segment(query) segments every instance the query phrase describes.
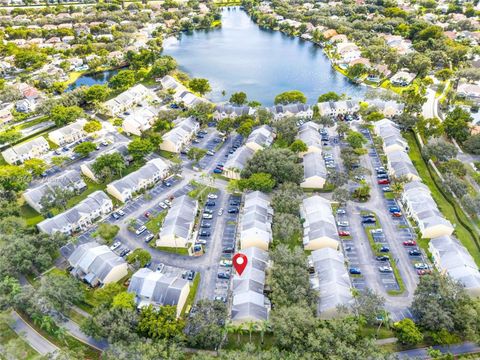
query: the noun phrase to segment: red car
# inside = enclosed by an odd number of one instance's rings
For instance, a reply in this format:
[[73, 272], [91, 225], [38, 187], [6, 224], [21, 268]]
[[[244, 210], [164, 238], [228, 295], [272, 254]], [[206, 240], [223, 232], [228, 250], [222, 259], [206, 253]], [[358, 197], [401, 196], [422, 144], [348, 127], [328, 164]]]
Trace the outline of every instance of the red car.
[[420, 276], [428, 274], [431, 274], [432, 272], [433, 271], [429, 269], [427, 270], [417, 270], [417, 274]]
[[149, 212], [145, 212], [144, 215], [147, 219], [148, 218], [150, 217], [150, 213]]
[[380, 185], [386, 185], [390, 184], [390, 181], [387, 179], [381, 179], [376, 182]]
[[403, 215], [399, 212], [395, 212], [391, 214], [393, 218], [394, 217], [400, 217]]
[[415, 246], [417, 245], [416, 241], [410, 240], [406, 241], [404, 241], [403, 244], [405, 246]]
[[350, 232], [348, 231], [340, 231], [338, 232], [339, 236], [350, 236]]

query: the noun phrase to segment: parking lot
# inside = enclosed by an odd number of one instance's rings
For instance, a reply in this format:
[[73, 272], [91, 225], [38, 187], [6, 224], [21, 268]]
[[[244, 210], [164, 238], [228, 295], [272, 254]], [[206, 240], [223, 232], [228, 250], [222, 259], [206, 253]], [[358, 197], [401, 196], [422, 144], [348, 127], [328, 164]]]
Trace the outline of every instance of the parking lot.
[[[231, 259], [235, 250], [236, 234], [238, 220], [239, 216], [239, 212], [231, 213], [227, 211], [224, 215], [225, 225], [222, 238], [222, 257], [219, 264], [216, 264], [217, 270], [217, 276], [214, 293], [215, 298], [220, 298], [224, 300], [228, 299], [229, 289], [231, 281], [230, 282], [231, 268]], [[228, 207], [238, 207], [240, 206], [230, 204], [240, 204], [241, 200], [241, 196], [232, 195], [228, 195]], [[218, 277], [218, 274], [228, 274], [228, 278], [223, 279]]]

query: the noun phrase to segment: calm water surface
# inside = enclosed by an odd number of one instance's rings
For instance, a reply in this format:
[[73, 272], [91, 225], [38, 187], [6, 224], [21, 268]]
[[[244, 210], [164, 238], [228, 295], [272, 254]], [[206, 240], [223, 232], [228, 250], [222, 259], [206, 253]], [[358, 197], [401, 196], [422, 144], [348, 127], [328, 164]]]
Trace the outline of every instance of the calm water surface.
[[89, 74], [83, 75], [77, 79], [77, 80], [68, 87], [67, 91], [71, 91], [77, 87], [84, 86], [90, 86], [98, 84], [102, 85], [108, 82], [112, 76], [118, 73], [118, 70], [107, 70], [109, 71], [100, 72]]
[[[367, 87], [351, 83], [344, 76], [333, 70], [328, 59], [319, 47], [297, 38], [287, 36], [278, 31], [263, 30], [254, 23], [245, 12], [237, 8], [224, 8], [222, 15], [222, 28], [205, 31], [197, 31], [182, 34], [179, 40], [171, 38], [164, 41], [164, 54], [171, 55], [178, 61], [180, 69], [193, 77], [201, 77], [209, 79], [213, 91], [207, 95], [213, 102], [226, 101], [233, 92], [242, 91], [247, 93], [249, 100], [258, 100], [264, 105], [272, 105], [275, 95], [288, 90], [301, 90], [307, 97], [310, 104], [314, 103], [320, 94], [330, 91], [345, 93], [354, 98], [361, 98]], [[221, 91], [226, 90], [226, 96], [222, 96]]]

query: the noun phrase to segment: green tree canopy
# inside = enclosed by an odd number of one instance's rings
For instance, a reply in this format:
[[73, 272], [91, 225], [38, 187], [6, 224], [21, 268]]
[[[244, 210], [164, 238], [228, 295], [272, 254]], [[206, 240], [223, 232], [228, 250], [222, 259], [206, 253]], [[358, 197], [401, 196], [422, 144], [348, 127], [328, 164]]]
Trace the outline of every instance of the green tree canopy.
[[46, 171], [48, 167], [45, 161], [41, 159], [35, 158], [34, 158], [24, 161], [23, 165], [26, 170], [30, 172], [33, 176], [39, 176]]
[[277, 95], [274, 100], [275, 105], [276, 104], [284, 104], [284, 105], [292, 103], [306, 103], [307, 99], [306, 97], [301, 91], [297, 90], [293, 90], [291, 91], [287, 91]]
[[448, 113], [443, 123], [443, 127], [446, 133], [449, 137], [454, 139], [462, 143], [468, 139], [470, 132], [469, 123], [473, 120], [469, 113], [461, 108], [457, 106], [455, 109]]
[[75, 146], [73, 150], [74, 150], [74, 152], [81, 155], [82, 156], [87, 156], [92, 152], [96, 150], [96, 146], [94, 143], [87, 141], [86, 141]]
[[98, 131], [102, 129], [102, 127], [101, 123], [97, 120], [90, 120], [84, 125], [83, 129], [85, 132], [90, 133]]
[[342, 97], [335, 92], [334, 91], [330, 91], [319, 96], [317, 101], [318, 103], [332, 101], [337, 101], [341, 100]]
[[238, 184], [239, 188], [243, 191], [245, 190], [260, 191], [268, 193], [272, 191], [276, 183], [274, 179], [272, 178], [271, 174], [263, 173], [254, 173], [247, 179], [241, 179]]
[[51, 119], [54, 121], [57, 127], [61, 127], [67, 124], [76, 120], [84, 115], [83, 111], [80, 107], [76, 106], [70, 106], [56, 105], [51, 109], [50, 114]]
[[137, 264], [138, 267], [143, 267], [151, 261], [151, 254], [146, 250], [139, 248], [134, 250], [131, 254], [129, 254], [127, 258], [127, 262], [130, 264]]
[[150, 141], [146, 139], [142, 139], [136, 138], [135, 139], [131, 141], [128, 145], [128, 149], [129, 153], [133, 158], [136, 162], [142, 159], [147, 155], [154, 150], [154, 148]]
[[423, 335], [412, 320], [408, 318], [406, 318], [394, 324], [394, 328], [396, 333], [397, 338], [402, 344], [413, 345], [420, 343], [423, 339]]
[[115, 238], [119, 231], [119, 226], [110, 224], [105, 222], [103, 222], [99, 224], [97, 229], [95, 233], [95, 236], [99, 236], [101, 238], [109, 245], [112, 243], [114, 238]]
[[121, 70], [115, 75], [110, 78], [109, 82], [109, 86], [113, 89], [122, 92], [128, 89], [134, 85], [136, 81], [135, 76], [135, 72], [131, 70]]
[[103, 154], [96, 158], [92, 165], [92, 169], [96, 176], [102, 179], [111, 179], [114, 177], [121, 177], [123, 173], [126, 168], [125, 161], [120, 153], [114, 152], [110, 154]]
[[247, 101], [247, 94], [244, 92], [237, 92], [232, 94], [229, 101], [233, 104], [236, 105], [244, 105]]
[[191, 90], [200, 94], [203, 95], [211, 91], [211, 88], [208, 80], [207, 79], [199, 78], [193, 78], [195, 79], [191, 79], [188, 85]]

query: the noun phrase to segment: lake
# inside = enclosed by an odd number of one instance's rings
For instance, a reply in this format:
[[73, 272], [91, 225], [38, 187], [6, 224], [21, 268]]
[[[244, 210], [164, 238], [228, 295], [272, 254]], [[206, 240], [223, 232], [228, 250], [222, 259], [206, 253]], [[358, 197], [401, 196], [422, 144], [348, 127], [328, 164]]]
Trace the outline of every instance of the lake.
[[102, 85], [108, 82], [111, 77], [118, 73], [118, 70], [109, 70], [107, 71], [99, 72], [87, 74], [81, 76], [73, 83], [68, 87], [66, 91], [70, 91], [78, 87], [83, 86], [90, 86], [98, 84]]
[[[189, 33], [182, 33], [179, 39], [171, 38], [165, 40], [163, 54], [173, 56], [179, 64], [179, 68], [193, 77], [207, 78], [210, 82], [213, 91], [206, 96], [214, 102], [227, 101], [232, 93], [240, 91], [247, 93], [248, 99], [260, 101], [264, 105], [272, 105], [275, 95], [288, 90], [300, 90], [306, 95], [310, 104], [315, 103], [318, 96], [329, 91], [334, 91], [340, 94], [345, 93], [353, 98], [361, 98], [367, 87], [354, 84], [331, 67], [329, 60], [320, 48], [312, 43], [275, 31], [262, 29], [251, 20], [247, 13], [237, 7], [222, 9], [222, 28], [196, 31]], [[222, 96], [222, 90], [226, 90], [226, 96]]]

